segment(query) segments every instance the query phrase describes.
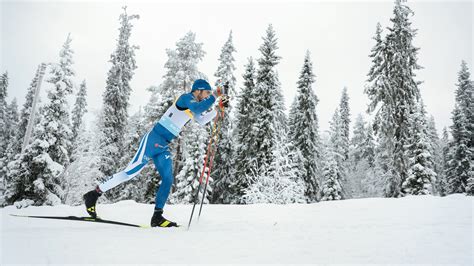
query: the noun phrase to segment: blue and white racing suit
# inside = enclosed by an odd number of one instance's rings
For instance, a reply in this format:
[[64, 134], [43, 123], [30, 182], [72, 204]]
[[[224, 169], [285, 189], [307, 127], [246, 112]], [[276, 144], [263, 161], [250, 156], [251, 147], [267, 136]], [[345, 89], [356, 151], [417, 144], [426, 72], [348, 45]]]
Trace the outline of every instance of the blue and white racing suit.
[[172, 167], [172, 160], [168, 145], [174, 138], [178, 137], [181, 130], [191, 119], [204, 126], [216, 116], [217, 112], [214, 108], [210, 109], [216, 100], [215, 96], [212, 95], [201, 101], [197, 101], [192, 93], [187, 93], [180, 96], [175, 102], [165, 113], [154, 127], [143, 136], [140, 142], [139, 148], [133, 158], [124, 170], [113, 175], [106, 181], [99, 185], [100, 191], [105, 192], [120, 184], [133, 178], [144, 168], [151, 158], [162, 179], [162, 181], [156, 193], [155, 208], [162, 209], [166, 202], [174, 179]]

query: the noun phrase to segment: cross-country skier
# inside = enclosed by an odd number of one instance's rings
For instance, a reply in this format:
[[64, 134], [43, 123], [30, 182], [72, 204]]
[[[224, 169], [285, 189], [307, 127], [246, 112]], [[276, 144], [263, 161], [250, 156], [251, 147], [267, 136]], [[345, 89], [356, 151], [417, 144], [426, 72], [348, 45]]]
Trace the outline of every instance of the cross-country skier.
[[[168, 197], [174, 179], [172, 169], [172, 160], [168, 145], [171, 141], [177, 137], [186, 123], [193, 119], [200, 124], [204, 125], [211, 121], [217, 114], [220, 105], [226, 107], [229, 99], [226, 94], [226, 85], [224, 88], [218, 87], [217, 90], [212, 90], [208, 82], [202, 79], [197, 79], [193, 84], [191, 92], [183, 94], [168, 109], [157, 123], [142, 138], [138, 150], [128, 165], [125, 170], [112, 175], [108, 180], [98, 185], [94, 190], [87, 192], [84, 196], [85, 203], [87, 211], [93, 218], [97, 217], [95, 205], [99, 197], [104, 193], [120, 184], [133, 178], [143, 169], [151, 158], [162, 179], [161, 184], [156, 192], [155, 207], [151, 222], [151, 227], [170, 227], [177, 226], [177, 224], [168, 220], [163, 217], [163, 209]], [[219, 103], [215, 109], [211, 108], [219, 96]]]

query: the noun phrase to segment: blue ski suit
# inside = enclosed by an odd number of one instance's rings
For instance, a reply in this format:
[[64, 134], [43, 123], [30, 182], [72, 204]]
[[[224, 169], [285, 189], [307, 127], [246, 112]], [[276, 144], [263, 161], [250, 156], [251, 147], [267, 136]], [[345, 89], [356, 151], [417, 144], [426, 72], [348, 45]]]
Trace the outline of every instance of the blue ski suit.
[[211, 95], [207, 98], [201, 101], [197, 101], [192, 93], [187, 93], [180, 96], [175, 102], [165, 113], [152, 129], [147, 132], [142, 138], [138, 149], [132, 160], [124, 170], [113, 175], [106, 181], [98, 186], [103, 193], [120, 184], [133, 178], [144, 168], [151, 158], [162, 179], [161, 184], [157, 190], [155, 204], [155, 209], [163, 209], [166, 202], [172, 186], [174, 177], [173, 175], [171, 154], [168, 145], [172, 140], [179, 136], [180, 131], [191, 119], [204, 126], [216, 116], [217, 112], [212, 106], [216, 100], [215, 96]]

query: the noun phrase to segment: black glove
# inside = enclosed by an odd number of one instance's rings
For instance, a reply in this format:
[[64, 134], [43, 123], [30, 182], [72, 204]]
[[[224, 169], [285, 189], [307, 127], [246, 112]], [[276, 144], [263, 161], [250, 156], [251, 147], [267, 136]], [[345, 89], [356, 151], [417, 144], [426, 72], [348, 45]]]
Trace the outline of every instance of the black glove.
[[216, 95], [219, 97], [225, 95], [227, 95], [229, 90], [229, 82], [224, 83], [226, 84], [220, 85], [218, 86], [216, 90]]
[[227, 108], [229, 105], [229, 100], [230, 100], [229, 96], [225, 95], [221, 95], [223, 96], [220, 96], [219, 101], [219, 105], [222, 109], [222, 107]]

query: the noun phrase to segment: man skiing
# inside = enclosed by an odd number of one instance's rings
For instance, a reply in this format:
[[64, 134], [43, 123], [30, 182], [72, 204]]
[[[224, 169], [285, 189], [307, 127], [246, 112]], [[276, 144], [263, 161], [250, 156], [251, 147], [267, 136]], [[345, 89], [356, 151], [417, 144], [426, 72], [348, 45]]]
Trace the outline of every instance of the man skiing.
[[[97, 216], [95, 205], [99, 197], [104, 193], [120, 184], [133, 178], [144, 168], [151, 158], [162, 179], [161, 184], [156, 192], [155, 207], [151, 222], [151, 227], [175, 227], [177, 224], [168, 220], [163, 217], [163, 209], [171, 189], [173, 183], [172, 160], [168, 145], [171, 141], [177, 137], [184, 126], [187, 123], [192, 119], [202, 125], [204, 125], [211, 121], [217, 114], [217, 109], [228, 106], [228, 98], [225, 91], [227, 86], [223, 88], [219, 87], [214, 92], [208, 82], [202, 79], [197, 79], [193, 84], [191, 92], [183, 94], [168, 109], [157, 123], [142, 138], [138, 150], [126, 168], [126, 169], [113, 175], [106, 181], [98, 185], [95, 189], [84, 194], [84, 198], [87, 211], [91, 217], [96, 218]], [[211, 108], [219, 96], [220, 100], [215, 109]]]

